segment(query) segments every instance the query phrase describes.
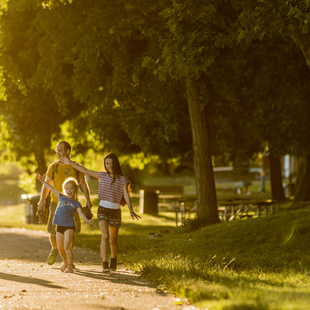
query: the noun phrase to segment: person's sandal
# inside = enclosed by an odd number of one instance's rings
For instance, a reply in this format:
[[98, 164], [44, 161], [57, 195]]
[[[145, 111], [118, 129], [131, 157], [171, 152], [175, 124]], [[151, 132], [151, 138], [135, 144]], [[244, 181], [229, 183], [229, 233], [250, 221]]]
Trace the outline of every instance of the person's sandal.
[[64, 273], [74, 273], [74, 271], [72, 265], [68, 266], [65, 270]]
[[47, 259], [48, 266], [49, 265], [53, 265], [55, 262], [58, 254], [58, 250], [56, 249], [52, 249]]
[[108, 262], [106, 261], [107, 262], [102, 262], [102, 272], [105, 273], [110, 271]]

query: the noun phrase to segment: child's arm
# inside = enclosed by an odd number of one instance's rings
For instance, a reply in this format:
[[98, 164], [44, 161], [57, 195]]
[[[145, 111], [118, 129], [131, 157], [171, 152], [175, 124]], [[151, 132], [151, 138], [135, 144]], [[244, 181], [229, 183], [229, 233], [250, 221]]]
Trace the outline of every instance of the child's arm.
[[77, 211], [81, 217], [86, 223], [92, 227], [93, 225], [92, 221], [91, 219], [87, 219], [87, 218], [81, 208], [80, 206], [78, 209], [77, 207]]
[[54, 188], [54, 187], [44, 180], [44, 178], [41, 174], [40, 176], [40, 173], [37, 173], [37, 176], [36, 176], [39, 181], [43, 184], [44, 184], [44, 186], [51, 190], [59, 199], [60, 192]]
[[64, 156], [61, 160], [62, 163], [66, 165], [71, 165], [72, 167], [85, 174], [93, 177], [99, 179], [99, 172], [91, 170], [89, 170], [86, 168], [80, 165], [75, 162], [71, 161], [69, 158], [65, 157]]
[[124, 198], [129, 209], [131, 217], [133, 218], [131, 219], [140, 219], [141, 217], [137, 214], [134, 212], [131, 202], [130, 196], [128, 190], [128, 184], [125, 184], [124, 187]]

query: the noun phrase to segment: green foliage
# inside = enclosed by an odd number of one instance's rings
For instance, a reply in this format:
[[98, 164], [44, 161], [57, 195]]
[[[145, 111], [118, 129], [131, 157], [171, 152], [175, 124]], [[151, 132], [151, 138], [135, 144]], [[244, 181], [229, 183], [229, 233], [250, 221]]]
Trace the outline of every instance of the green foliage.
[[[181, 154], [190, 147], [190, 130], [184, 125], [188, 120], [185, 101], [180, 91], [181, 85], [161, 83], [149, 72], [141, 68], [142, 56], [149, 43], [149, 38], [143, 36], [137, 26], [138, 21], [132, 17], [128, 18], [130, 12], [134, 8], [137, 15], [142, 12], [128, 3], [124, 6], [122, 1], [112, 3], [108, 1], [93, 1], [85, 5], [85, 1], [74, 1], [71, 5], [62, 6], [54, 2], [50, 10], [46, 10], [37, 17], [36, 24], [43, 34], [39, 45], [40, 61], [32, 82], [38, 84], [43, 84], [53, 95], [57, 103], [59, 112], [65, 116], [68, 109], [74, 118], [71, 124], [71, 137], [78, 143], [77, 148], [85, 152], [90, 147], [98, 151], [109, 150], [125, 152], [136, 152], [141, 150], [147, 153], [159, 153], [165, 158], [177, 153]], [[93, 135], [93, 142], [82, 137], [83, 133], [87, 136], [90, 131]], [[75, 108], [78, 112], [83, 109], [82, 114], [75, 113]]]
[[[45, 155], [51, 144], [51, 139], [67, 138], [73, 143], [76, 154], [112, 151], [122, 154], [143, 153], [147, 155], [156, 154], [166, 163], [172, 158], [192, 159], [192, 140], [184, 78], [189, 77], [198, 81], [199, 99], [202, 113], [206, 113], [210, 124], [212, 155], [224, 157], [235, 166], [247, 165], [251, 157], [268, 145], [279, 155], [290, 152], [301, 156], [308, 153], [307, 140], [309, 109], [309, 73], [304, 61], [307, 57], [309, 14], [309, 2], [304, 0], [294, 1], [219, 1], [211, 3], [207, 1], [140, 1], [139, 7], [135, 1], [78, 0], [72, 1], [17, 1], [2, 2], [0, 57], [1, 72], [0, 79], [0, 113], [5, 116], [6, 129], [2, 139], [8, 142], [10, 154], [26, 163], [32, 172], [34, 161], [40, 169], [45, 170]], [[60, 130], [60, 124], [67, 128], [64, 135]]]
[[57, 122], [58, 114], [54, 105], [54, 101], [50, 94], [39, 85], [32, 85], [31, 79], [36, 70], [38, 62], [38, 43], [40, 31], [35, 26], [35, 21], [37, 13], [43, 8], [36, 1], [17, 1], [13, 2], [8, 2], [7, 10], [3, 12], [1, 19], [1, 37], [0, 56], [2, 76], [1, 81], [1, 92], [0, 113], [5, 116], [5, 120], [8, 125], [7, 129], [8, 133], [5, 140], [9, 141], [8, 146], [10, 152], [15, 155], [15, 159], [27, 158], [26, 162], [30, 158], [32, 154], [35, 154], [38, 167], [44, 169], [44, 159], [42, 159], [42, 152], [50, 146], [50, 141], [51, 133], [57, 131], [60, 119]]

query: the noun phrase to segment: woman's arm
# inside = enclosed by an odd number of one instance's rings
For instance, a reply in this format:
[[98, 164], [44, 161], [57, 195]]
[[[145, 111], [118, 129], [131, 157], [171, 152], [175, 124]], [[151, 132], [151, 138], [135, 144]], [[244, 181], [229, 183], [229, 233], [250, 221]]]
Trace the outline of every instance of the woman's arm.
[[84, 174], [80, 173], [81, 177], [80, 178], [80, 188], [82, 191], [85, 197], [86, 201], [86, 205], [89, 209], [93, 206], [92, 205], [90, 197], [90, 192], [89, 187]]
[[65, 157], [61, 159], [61, 162], [66, 165], [71, 165], [72, 167], [85, 174], [93, 177], [99, 179], [99, 172], [93, 171], [94, 170], [89, 170], [81, 165], [77, 164], [77, 163], [70, 160], [69, 158]]
[[124, 184], [124, 188], [123, 189], [124, 193], [122, 194], [124, 194], [124, 198], [129, 209], [131, 217], [133, 218], [131, 219], [140, 219], [141, 217], [137, 214], [134, 212], [131, 202], [130, 196], [128, 190], [128, 184]]
[[59, 198], [60, 192], [53, 187], [52, 185], [45, 181], [43, 176], [41, 176], [38, 172], [37, 174], [37, 178], [42, 184], [50, 190]]
[[93, 226], [92, 220], [91, 219], [87, 219], [87, 218], [81, 208], [80, 206], [78, 209], [77, 207], [77, 211], [81, 217], [88, 225]]

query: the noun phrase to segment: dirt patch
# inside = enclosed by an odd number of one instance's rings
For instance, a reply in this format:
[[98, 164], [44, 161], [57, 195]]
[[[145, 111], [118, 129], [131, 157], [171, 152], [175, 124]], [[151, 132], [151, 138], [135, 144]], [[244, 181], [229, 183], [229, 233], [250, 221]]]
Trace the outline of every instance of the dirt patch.
[[99, 254], [80, 248], [74, 249], [76, 269], [74, 274], [64, 274], [59, 269], [61, 263], [59, 258], [54, 265], [50, 266], [45, 263], [46, 257], [49, 251], [49, 245], [47, 234], [41, 231], [31, 231], [23, 229], [16, 229], [0, 228], [0, 309], [108, 309], [150, 309], [154, 310], [165, 309], [198, 309], [185, 301], [181, 300], [170, 294], [166, 294], [152, 286], [139, 275], [121, 266], [115, 273], [102, 274]]

